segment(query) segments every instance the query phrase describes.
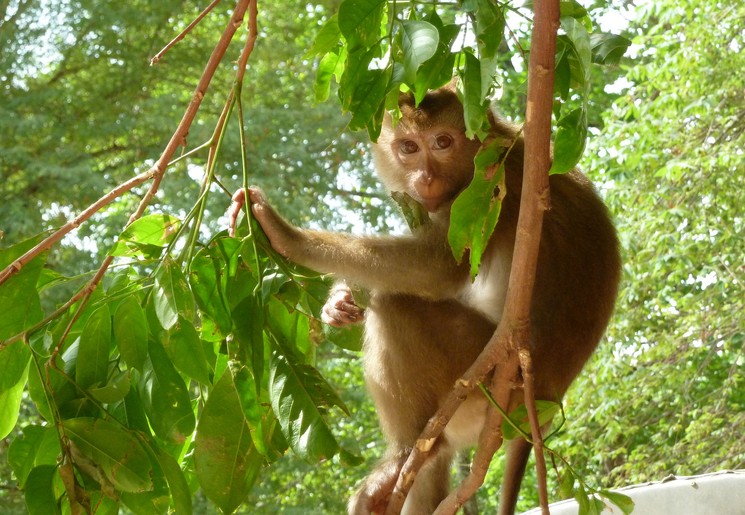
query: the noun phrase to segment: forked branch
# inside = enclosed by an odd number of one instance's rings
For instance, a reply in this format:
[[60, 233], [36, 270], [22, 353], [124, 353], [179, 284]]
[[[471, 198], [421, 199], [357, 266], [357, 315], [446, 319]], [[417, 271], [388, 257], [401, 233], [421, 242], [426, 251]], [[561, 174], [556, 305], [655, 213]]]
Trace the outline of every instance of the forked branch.
[[[472, 389], [500, 364], [495, 373], [505, 376], [495, 378], [495, 389], [491, 394], [497, 399], [509, 399], [512, 387], [509, 378], [516, 377], [522, 372], [525, 402], [528, 410], [536, 457], [539, 485], [539, 496], [544, 513], [548, 513], [547, 503], [546, 472], [542, 437], [536, 414], [530, 354], [528, 346], [530, 335], [530, 310], [544, 213], [550, 206], [548, 175], [551, 163], [550, 146], [556, 39], [559, 22], [559, 0], [536, 0], [534, 4], [534, 17], [529, 65], [527, 108], [524, 130], [525, 152], [522, 193], [514, 253], [504, 312], [499, 326], [481, 354], [457, 383], [443, 405], [428, 423], [403, 467], [387, 509], [387, 514], [399, 514], [416, 475], [453, 414]], [[444, 501], [437, 513], [445, 514], [454, 513], [463, 500], [457, 489], [455, 494]], [[483, 434], [480, 442], [492, 447], [492, 439]]]
[[[86, 221], [94, 214], [123, 194], [153, 178], [153, 182], [135, 211], [128, 220], [128, 226], [142, 216], [150, 202], [157, 192], [166, 170], [177, 149], [185, 139], [194, 120], [214, 74], [223, 58], [230, 42], [241, 25], [247, 8], [251, 6], [249, 25], [250, 30], [248, 39], [239, 59], [243, 69], [252, 50], [257, 36], [256, 25], [257, 11], [256, 0], [239, 0], [228, 24], [213, 51], [182, 119], [157, 162], [148, 170], [121, 184], [92, 204], [73, 219], [53, 233], [8, 266], [0, 274], [0, 284], [22, 269], [25, 265], [41, 253], [51, 248], [65, 236]], [[113, 256], [106, 256], [91, 280], [59, 309], [54, 314], [30, 329], [35, 330], [44, 325], [74, 304], [79, 302], [77, 313], [71, 318], [66, 329], [56, 343], [50, 363], [54, 364], [54, 358], [61, 348], [67, 334], [90, 296], [100, 282], [113, 260]], [[19, 334], [1, 343], [0, 349], [23, 336]], [[236, 80], [241, 80], [245, 71], [239, 68]]]

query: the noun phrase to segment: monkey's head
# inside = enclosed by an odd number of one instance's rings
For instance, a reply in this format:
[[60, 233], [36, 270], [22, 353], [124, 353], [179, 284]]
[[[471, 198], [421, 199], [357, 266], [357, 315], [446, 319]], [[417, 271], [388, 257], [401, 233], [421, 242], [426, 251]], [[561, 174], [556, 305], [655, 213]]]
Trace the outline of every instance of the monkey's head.
[[377, 169], [383, 182], [389, 191], [404, 191], [422, 204], [429, 212], [434, 213], [450, 205], [455, 198], [469, 183], [473, 176], [473, 159], [480, 146], [479, 140], [466, 139], [462, 105], [453, 89], [447, 87], [429, 92], [417, 107], [411, 94], [402, 94], [399, 99], [402, 117], [396, 124], [387, 114], [379, 140], [373, 148]]

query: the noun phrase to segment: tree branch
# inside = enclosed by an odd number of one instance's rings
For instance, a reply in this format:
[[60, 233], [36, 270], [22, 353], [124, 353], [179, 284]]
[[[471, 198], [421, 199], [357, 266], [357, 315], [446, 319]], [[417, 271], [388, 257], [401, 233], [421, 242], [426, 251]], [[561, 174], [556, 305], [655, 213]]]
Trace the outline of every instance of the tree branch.
[[[547, 502], [545, 460], [543, 456], [543, 443], [535, 409], [532, 369], [528, 344], [530, 340], [530, 311], [544, 212], [550, 207], [550, 194], [548, 176], [551, 160], [550, 145], [556, 38], [559, 18], [559, 0], [536, 0], [529, 69], [526, 121], [524, 128], [525, 149], [523, 183], [515, 246], [504, 312], [495, 333], [474, 363], [457, 383], [439, 410], [430, 420], [417, 441], [399, 476], [386, 512], [391, 515], [399, 513], [416, 475], [454, 412], [474, 387], [498, 364], [505, 374], [498, 374], [496, 388], [493, 394], [497, 399], [509, 398], [512, 388], [510, 378], [518, 378], [521, 364], [523, 368], [524, 395], [530, 418], [539, 480], [539, 494], [544, 513], [548, 513]], [[453, 513], [443, 508], [442, 513]], [[489, 440], [482, 436], [481, 441]], [[445, 500], [452, 505], [458, 504]]]
[[180, 41], [218, 4], [222, 0], [213, 0], [213, 2], [202, 11], [189, 25], [154, 56], [150, 61], [150, 66], [157, 64], [166, 52]]
[[[550, 208], [550, 194], [548, 174], [551, 164], [550, 142], [557, 29], [559, 25], [559, 0], [536, 0], [534, 4], [534, 23], [531, 37], [532, 43], [529, 62], [526, 119], [524, 127], [525, 150], [523, 187], [514, 260], [522, 264], [523, 273], [519, 284], [522, 286], [515, 296], [521, 311], [514, 313], [515, 320], [524, 320], [529, 330], [529, 308], [532, 297], [544, 212]], [[540, 503], [544, 514], [548, 514], [548, 496], [546, 482], [546, 466], [543, 448], [543, 440], [535, 406], [534, 377], [532, 371], [532, 360], [528, 344], [530, 335], [526, 333], [525, 338], [517, 340], [524, 382], [524, 398], [529, 418], [536, 462]], [[521, 238], [523, 230], [528, 232], [525, 238]]]
[[[184, 140], [196, 115], [213, 76], [243, 18], [250, 0], [239, 0], [231, 19], [211, 55], [190, 102], [181, 121], [157, 162], [149, 170], [122, 184], [90, 206], [79, 215], [52, 234], [0, 272], [0, 285], [17, 272], [27, 263], [42, 252], [52, 247], [66, 235], [122, 194], [153, 177], [153, 183], [136, 210], [131, 216], [127, 225], [141, 217], [147, 206], [158, 190], [168, 163]], [[107, 268], [109, 263], [104, 262]]]

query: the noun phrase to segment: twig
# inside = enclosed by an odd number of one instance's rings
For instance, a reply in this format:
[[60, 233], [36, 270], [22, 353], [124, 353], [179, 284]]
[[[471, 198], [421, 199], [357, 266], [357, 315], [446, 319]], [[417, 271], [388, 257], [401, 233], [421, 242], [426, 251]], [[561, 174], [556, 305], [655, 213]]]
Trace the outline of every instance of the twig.
[[[471, 498], [483, 483], [485, 477], [494, 454], [501, 446], [503, 442], [501, 427], [503, 417], [493, 404], [489, 403], [485, 423], [480, 434], [477, 448], [472, 463], [470, 473], [460, 485], [447, 498], [442, 501], [435, 512], [436, 515], [446, 515], [453, 514]], [[504, 396], [496, 402], [505, 410], [508, 406], [510, 389], [504, 387], [499, 383], [503, 380], [502, 369], [507, 367], [496, 365], [492, 380], [492, 391], [498, 391]]]
[[143, 215], [145, 209], [158, 190], [166, 168], [167, 163], [184, 140], [202, 102], [212, 78], [228, 47], [236, 31], [241, 24], [250, 0], [239, 0], [228, 24], [209, 59], [204, 71], [199, 81], [190, 103], [176, 131], [155, 166], [157, 171], [150, 189], [143, 198], [135, 213], [130, 218], [129, 224]]
[[[507, 375], [512, 377], [518, 369], [516, 350], [527, 351], [530, 333], [530, 311], [544, 211], [550, 206], [550, 192], [548, 182], [550, 163], [551, 108], [553, 93], [553, 75], [559, 7], [558, 0], [536, 0], [529, 66], [528, 99], [524, 130], [525, 140], [523, 183], [514, 252], [504, 311], [496, 331], [478, 358], [458, 382], [441, 407], [428, 423], [403, 467], [391, 497], [386, 514], [399, 514], [416, 475], [443, 429], [467, 394], [498, 363], [504, 364]], [[539, 427], [531, 427], [536, 450], [543, 447]], [[500, 399], [509, 391], [510, 385], [502, 382], [493, 394]], [[529, 382], [525, 397], [532, 394], [532, 370], [523, 371], [523, 378]], [[537, 460], [539, 482], [546, 482], [545, 461], [541, 460], [543, 470]], [[547, 513], [547, 496], [542, 496], [541, 503]], [[535, 402], [531, 402], [533, 415], [535, 419]]]
[[155, 176], [156, 170], [155, 166], [148, 170], [134, 177], [118, 186], [92, 204], [77, 216], [25, 253], [3, 270], [0, 274], [0, 285], [4, 283], [10, 276], [19, 271], [30, 261], [41, 253], [49, 249], [62, 239], [67, 234], [77, 228], [94, 214], [120, 196], [124, 193], [141, 184], [151, 179]]
[[159, 61], [167, 51], [180, 41], [222, 0], [213, 0], [213, 2], [198, 15], [196, 19], [191, 22], [187, 27], [172, 40], [160, 51], [153, 57], [151, 58], [150, 63], [151, 66], [157, 64]]
[[[74, 219], [41, 242], [7, 267], [0, 274], [0, 285], [40, 253], [50, 248], [70, 232], [120, 195], [153, 178], [153, 183], [128, 221], [127, 226], [141, 217], [150, 201], [155, 196], [171, 158], [184, 140], [200, 106], [210, 82], [244, 16], [249, 0], [239, 0], [232, 17], [214, 50], [199, 81], [191, 101], [181, 121], [158, 161], [149, 170], [122, 184], [90, 206]], [[55, 359], [62, 347], [67, 335], [108, 268], [113, 261], [113, 256], [107, 256], [92, 279], [66, 304], [70, 305], [80, 300], [77, 311], [71, 318], [64, 332], [56, 344], [48, 363], [52, 366], [56, 366]]]
[[[534, 4], [534, 20], [529, 61], [526, 119], [524, 127], [525, 141], [525, 152], [522, 193], [514, 260], [523, 265], [524, 277], [520, 278], [521, 291], [516, 293], [516, 300], [525, 311], [515, 315], [515, 320], [526, 320], [525, 327], [529, 333], [528, 311], [532, 297], [544, 213], [550, 206], [550, 194], [548, 174], [551, 164], [550, 148], [551, 128], [551, 110], [553, 98], [556, 40], [559, 23], [559, 0], [536, 0]], [[544, 514], [548, 514], [548, 498], [546, 482], [546, 466], [543, 451], [543, 441], [535, 407], [534, 382], [530, 352], [528, 345], [530, 334], [517, 339], [520, 360], [523, 370], [524, 396], [532, 433], [541, 508]]]
[[257, 0], [251, 0], [248, 7], [249, 11], [249, 16], [247, 24], [248, 25], [249, 35], [247, 39], [238, 61], [238, 67], [236, 75], [236, 81], [242, 83], [247, 66], [248, 59], [253, 51], [258, 34], [257, 23], [258, 13]]
[[131, 216], [127, 225], [141, 217], [150, 201], [158, 190], [169, 161], [184, 140], [200, 106], [210, 82], [230, 43], [238, 27], [242, 24], [242, 20], [250, 0], [239, 0], [230, 21], [213, 51], [182, 119], [168, 144], [155, 165], [145, 172], [119, 186], [90, 206], [75, 218], [56, 231], [7, 267], [0, 274], [0, 286], [11, 276], [22, 269], [24, 265], [42, 252], [48, 249], [106, 205], [122, 194], [152, 178], [155, 179], [136, 210]]

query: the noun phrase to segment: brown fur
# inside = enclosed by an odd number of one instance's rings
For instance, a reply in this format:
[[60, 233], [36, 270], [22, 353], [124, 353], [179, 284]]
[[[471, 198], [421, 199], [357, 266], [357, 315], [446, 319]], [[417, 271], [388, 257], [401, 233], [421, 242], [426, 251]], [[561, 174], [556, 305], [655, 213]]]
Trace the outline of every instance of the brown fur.
[[[506, 192], [499, 221], [485, 254], [479, 277], [471, 284], [467, 265], [456, 263], [446, 241], [450, 203], [473, 177], [473, 158], [480, 144], [465, 138], [461, 106], [452, 90], [445, 89], [430, 93], [417, 108], [408, 96], [401, 99], [403, 119], [394, 127], [388, 119], [374, 151], [379, 175], [389, 189], [406, 191], [429, 209], [434, 222], [410, 236], [359, 236], [296, 229], [277, 216], [257, 190], [250, 191], [254, 212], [276, 250], [296, 262], [371, 290], [371, 303], [367, 310], [364, 361], [367, 384], [374, 399], [389, 446], [387, 455], [350, 501], [349, 513], [367, 514], [384, 510], [398, 472], [415, 440], [454, 383], [479, 354], [500, 320], [512, 257], [522, 181], [523, 143], [513, 127], [493, 116], [493, 134], [508, 142], [518, 138], [506, 162]], [[537, 398], [559, 401], [598, 344], [613, 309], [620, 272], [618, 242], [606, 208], [587, 179], [578, 171], [550, 177], [551, 209], [545, 214], [531, 314], [531, 333]], [[419, 474], [403, 512], [429, 514], [447, 493], [450, 459], [458, 448], [475, 443], [486, 405], [479, 391], [470, 396], [447, 427], [433, 459]], [[530, 448], [525, 442], [511, 442], [503, 487], [501, 514], [512, 513]], [[509, 408], [522, 403], [522, 391], [515, 390]], [[417, 152], [402, 152], [417, 147]]]

